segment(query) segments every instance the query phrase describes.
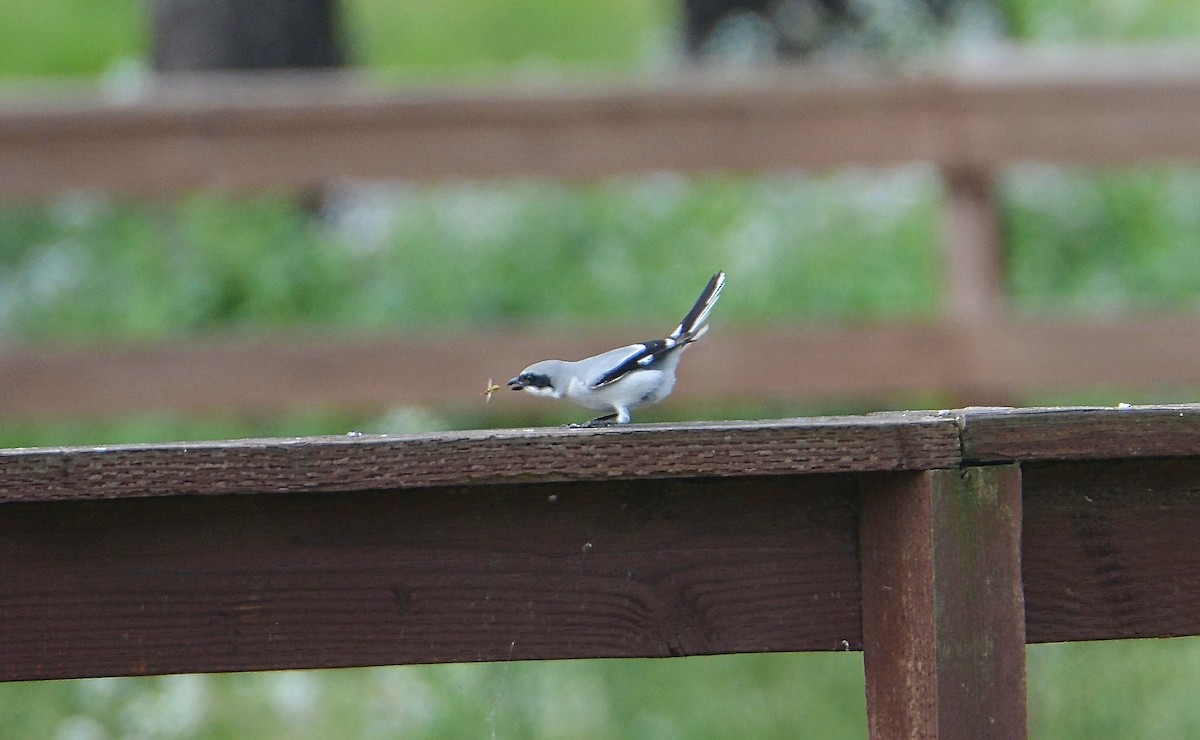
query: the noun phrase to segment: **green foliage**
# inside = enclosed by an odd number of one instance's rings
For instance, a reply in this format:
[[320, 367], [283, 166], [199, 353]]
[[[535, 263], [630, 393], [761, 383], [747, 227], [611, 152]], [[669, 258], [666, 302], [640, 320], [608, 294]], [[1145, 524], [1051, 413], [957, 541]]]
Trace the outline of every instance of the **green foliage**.
[[122, 60], [147, 56], [149, 32], [145, 0], [5, 0], [0, 5], [0, 77], [91, 75], [105, 70]]
[[480, 0], [434, 3], [411, 0], [354, 0], [345, 4], [347, 35], [357, 60], [374, 68], [396, 68], [436, 75], [475, 73], [496, 67], [549, 72], [566, 66], [625, 68], [667, 53], [675, 11], [674, 4], [660, 0], [608, 0], [590, 3], [562, 3], [545, 0], [514, 0], [502, 3]]
[[[684, 179], [664, 176], [626, 179], [567, 187], [534, 182], [437, 187], [409, 193], [394, 213], [396, 225], [364, 259], [370, 265], [368, 282], [359, 286], [361, 304], [353, 313], [362, 320], [379, 325], [433, 321], [574, 321], [584, 317], [643, 323], [646, 316], [674, 317], [716, 268], [729, 270], [732, 284], [721, 305], [727, 321], [773, 321], [801, 315], [818, 316], [922, 312], [936, 301], [936, 280], [928, 237], [933, 229], [929, 182], [917, 182], [918, 209], [895, 205], [895, 198], [909, 203], [910, 176], [893, 180], [883, 208], [863, 181], [841, 175], [828, 178], [789, 177]], [[839, 275], [868, 276], [872, 284], [839, 279]], [[733, 280], [755, 290], [733, 290]]]
[[[26, 684], [0, 684], [0, 726], [6, 737], [311, 738], [331, 737], [611, 737], [716, 738], [736, 736], [822, 738], [866, 737], [861, 654], [817, 654], [736, 655], [674, 660], [559, 661], [124, 679], [99, 679]], [[1196, 737], [1200, 732], [1200, 709], [1192, 699], [1200, 674], [1200, 638], [1030, 646], [1028, 653], [1030, 736], [1061, 738]]]
[[929, 313], [938, 301], [938, 262], [933, 247], [935, 183], [924, 169], [868, 177], [852, 172], [828, 176], [715, 177], [693, 180], [659, 175], [569, 186], [538, 181], [440, 185], [379, 191], [366, 206], [333, 202], [326, 218], [312, 218], [287, 197], [267, 195], [241, 200], [201, 194], [164, 207], [78, 196], [32, 212], [28, 208], [0, 209], [0, 336], [149, 339], [204, 332], [301, 326], [392, 329], [454, 324], [595, 320], [644, 324], [648, 316], [670, 323], [716, 269], [727, 269], [732, 282], [721, 307], [724, 321], [751, 323]]
[[1005, 192], [1006, 233], [1010, 251], [1010, 285], [1019, 305], [1037, 310], [1066, 309], [1105, 312], [1200, 305], [1200, 172], [1162, 167], [1122, 171], [1068, 170], [1044, 167], [1026, 167], [1010, 176]]
[[151, 204], [129, 204], [78, 196], [32, 212], [25, 208], [0, 212], [0, 233], [15, 237], [0, 246], [0, 325], [28, 335], [95, 339], [105, 337], [157, 338], [215, 326], [235, 329], [250, 316], [258, 326], [274, 326], [299, 320], [317, 321], [335, 309], [327, 301], [347, 291], [348, 271], [327, 239], [289, 198], [265, 195], [243, 203], [208, 195], [199, 195], [161, 209]]
[[1190, 0], [1154, 0], [1150, 2], [1129, 2], [1125, 0], [1057, 0], [1050, 2], [1035, 0], [999, 0], [998, 4], [1012, 36], [1025, 40], [1056, 42], [1072, 40], [1110, 40], [1191, 39], [1200, 34], [1200, 5]]
[[1061, 739], [1174, 738], [1200, 737], [1200, 708], [1194, 700], [1196, 686], [1200, 684], [1200, 638], [1154, 639], [1030, 646], [1027, 652], [1030, 736]]
[[[199, 333], [315, 326], [361, 330], [393, 330], [442, 325], [567, 322], [597, 318], [612, 323], [644, 324], [648, 316], [670, 322], [712, 271], [725, 268], [731, 275], [721, 317], [733, 325], [927, 316], [940, 302], [940, 263], [936, 248], [936, 185], [931, 172], [915, 168], [891, 172], [697, 178], [658, 175], [571, 185], [526, 181], [385, 188], [335, 196], [325, 216], [315, 218], [283, 193], [238, 199], [208, 194], [158, 206], [77, 195], [40, 208], [0, 208], [0, 336], [149, 339]], [[1100, 312], [1187, 307], [1200, 305], [1200, 173], [1167, 168], [1102, 173], [1027, 167], [1009, 175], [1003, 188], [1011, 294], [1026, 310]]]
[[866, 737], [866, 724], [861, 655], [855, 654], [777, 654], [658, 660], [619, 660], [457, 665], [256, 674], [96, 680], [0, 685], [0, 725], [10, 737], [71, 737], [242, 738], [403, 737], [407, 738], [518, 737], [590, 738], [599, 737], [712, 738], [739, 736], [791, 738]]

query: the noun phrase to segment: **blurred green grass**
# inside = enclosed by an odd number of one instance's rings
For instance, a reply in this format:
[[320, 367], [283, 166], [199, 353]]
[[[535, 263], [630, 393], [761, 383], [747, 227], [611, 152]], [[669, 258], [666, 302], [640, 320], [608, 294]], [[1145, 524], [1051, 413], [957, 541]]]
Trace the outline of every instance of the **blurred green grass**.
[[[316, 325], [336, 329], [402, 329], [427, 324], [576, 322], [590, 316], [618, 323], [674, 314], [716, 266], [732, 272], [720, 319], [732, 325], [925, 316], [940, 300], [935, 217], [939, 194], [932, 173], [919, 167], [884, 173], [860, 171], [687, 179], [665, 175], [565, 185], [534, 181], [395, 186], [345, 194], [319, 216], [302, 210], [286, 192], [238, 198], [205, 193], [153, 205], [78, 193], [35, 207], [0, 204], [0, 339], [147, 339]], [[860, 655], [810, 654], [712, 657], [662, 661], [605, 661], [413, 667], [0, 685], [0, 736], [6, 737], [580, 737], [862, 737], [865, 727]], [[1168, 167], [1115, 171], [1025, 167], [1007, 173], [1001, 187], [1010, 252], [1011, 293], [1021, 311], [1091, 313], [1195, 307], [1200, 299], [1200, 177], [1192, 170]], [[671, 63], [676, 46], [677, 4], [660, 0], [613, 0], [581, 6], [531, 0], [514, 3], [349, 0], [345, 30], [357, 61], [384, 75], [443, 77], [570, 73], [581, 70], [653, 70]], [[1192, 639], [1039, 646], [1029, 648], [1031, 725], [1035, 738], [1193, 737], [1200, 735], [1194, 692], [1200, 677], [1200, 641]], [[142, 2], [127, 0], [8, 0], [0, 5], [0, 78], [115, 73], [145, 64], [148, 42]], [[370, 431], [478, 425], [479, 418], [444, 418], [419, 409], [398, 409], [380, 420], [301, 415], [270, 419], [192, 419], [153, 414], [96, 424], [61, 422], [0, 426], [0, 445], [11, 446], [341, 432], [371, 424]], [[1200, 34], [1200, 4], [1175, 0], [1148, 3], [1006, 0], [998, 4], [1004, 24], [1018, 38], [1040, 40], [1194, 38]], [[671, 274], [648, 291], [644, 277]]]
[[722, 301], [722, 317], [740, 323], [789, 323], [799, 316], [816, 319], [924, 315], [937, 307], [938, 287], [934, 210], [938, 193], [933, 173], [923, 167], [887, 173], [843, 172], [820, 176], [712, 177], [693, 179], [663, 175], [570, 185], [533, 181], [386, 187], [332, 196], [324, 218], [314, 218], [284, 193], [237, 198], [206, 194], [167, 204], [131, 203], [82, 194], [40, 207], [0, 208], [0, 337], [159, 339], [183, 332], [260, 330], [299, 325], [365, 329], [408, 329], [431, 325], [575, 324], [583, 320], [637, 324], [654, 315], [669, 323], [716, 269], [727, 269], [747, 289], [729, 291]]
[[[923, 166], [889, 170], [687, 178], [664, 174], [567, 185], [534, 180], [335, 189], [324, 214], [314, 217], [285, 192], [238, 197], [202, 193], [168, 203], [130, 202], [81, 193], [42, 206], [0, 206], [0, 338], [159, 339], [185, 333], [259, 331], [299, 325], [344, 329], [410, 329], [430, 325], [578, 324], [581, 320], [628, 324], [676, 314], [714, 269], [726, 269], [734, 282], [722, 302], [722, 319], [734, 325], [916, 318], [934, 313], [942, 297], [936, 221], [940, 194], [935, 172]], [[1017, 307], [1028, 312], [1097, 314], [1187, 308], [1200, 305], [1200, 172], [1167, 167], [1104, 171], [1025, 166], [1007, 175], [1001, 187], [1011, 292]]]
[[[867, 736], [860, 654], [825, 653], [698, 657], [679, 660], [646, 659], [431, 666], [285, 673], [94, 680], [0, 686], [0, 726], [17, 738], [53, 737], [65, 727], [85, 737], [323, 738], [341, 737], [467, 738], [476, 737], [535, 738], [645, 737], [650, 738], [851, 738]], [[28, 712], [30, 704], [46, 706], [44, 712]]]
[[96, 75], [127, 59], [142, 58], [148, 56], [148, 23], [142, 0], [7, 0], [0, 4], [0, 78], [16, 78], [30, 76], [67, 76]]
[[[318, 671], [103, 679], [0, 685], [0, 729], [9, 738], [273, 738], [382, 737], [427, 738], [497, 737], [810, 738], [818, 739], [867, 737], [861, 654], [810, 653], [654, 659], [446, 665]], [[1200, 638], [1033, 645], [1028, 649], [1030, 737], [1088, 740], [1197, 737], [1200, 732], [1200, 707], [1192, 700], [1200, 675]]]

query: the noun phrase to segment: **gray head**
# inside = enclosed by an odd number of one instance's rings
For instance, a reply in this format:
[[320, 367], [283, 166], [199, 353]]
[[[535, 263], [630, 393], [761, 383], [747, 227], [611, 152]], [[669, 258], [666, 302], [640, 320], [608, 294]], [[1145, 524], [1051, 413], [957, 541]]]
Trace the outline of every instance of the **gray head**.
[[559, 398], [566, 389], [561, 386], [565, 376], [564, 369], [567, 363], [560, 360], [546, 360], [533, 364], [526, 368], [516, 377], [507, 382], [508, 387], [516, 391], [524, 390], [535, 395]]

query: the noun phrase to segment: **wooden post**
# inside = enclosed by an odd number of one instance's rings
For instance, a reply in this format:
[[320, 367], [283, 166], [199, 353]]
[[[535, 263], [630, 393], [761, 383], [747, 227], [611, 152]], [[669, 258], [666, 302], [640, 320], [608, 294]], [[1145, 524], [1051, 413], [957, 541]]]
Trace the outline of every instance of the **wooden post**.
[[964, 168], [945, 170], [944, 177], [947, 203], [942, 235], [946, 285], [946, 309], [951, 317], [968, 322], [977, 322], [1001, 316], [1005, 306], [1004, 289], [1003, 250], [999, 219], [996, 209], [992, 175], [988, 172]]
[[1005, 465], [863, 478], [860, 521], [864, 649], [869, 724], [871, 738], [1022, 738], [1026, 737], [1024, 605], [1020, 563], [1021, 493], [1019, 466]]

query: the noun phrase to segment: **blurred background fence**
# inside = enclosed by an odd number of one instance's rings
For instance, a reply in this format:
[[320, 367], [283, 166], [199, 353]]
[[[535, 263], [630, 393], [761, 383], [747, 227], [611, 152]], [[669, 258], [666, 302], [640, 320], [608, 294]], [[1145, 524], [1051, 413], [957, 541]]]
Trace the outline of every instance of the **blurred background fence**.
[[[1200, 386], [1200, 321], [1193, 311], [1151, 318], [1124, 315], [1068, 319], [1013, 314], [1006, 293], [1005, 242], [993, 184], [1003, 169], [1021, 163], [1141, 164], [1200, 159], [1200, 55], [1113, 51], [1064, 54], [1003, 51], [945, 71], [929, 66], [893, 70], [795, 69], [717, 74], [694, 70], [637, 82], [396, 91], [345, 74], [169, 78], [155, 80], [130, 100], [69, 97], [13, 106], [0, 114], [0, 195], [46, 197], [72, 188], [161, 195], [199, 188], [256, 189], [279, 187], [314, 193], [346, 180], [552, 176], [571, 180], [649, 172], [753, 172], [928, 162], [941, 174], [941, 307], [921, 321], [891, 319], [818, 330], [792, 325], [771, 330], [714, 332], [709, 350], [695, 355], [680, 397], [749, 401], [835, 397], [868, 405], [889, 398], [944, 394], [969, 405], [1015, 400], [1035, 392], [1107, 388], [1190, 388]], [[398, 400], [437, 407], [474, 402], [489, 372], [514, 372], [534, 357], [583, 356], [612, 343], [599, 328], [523, 331], [493, 326], [438, 337], [433, 331], [341, 339], [334, 336], [274, 337], [80, 349], [12, 347], [0, 358], [1, 414], [110, 414], [148, 410], [277, 412], [291, 408], [384, 408]], [[646, 292], [679, 278], [667, 269], [635, 278]], [[647, 337], [674, 321], [668, 313], [637, 327], [627, 340]], [[754, 275], [730, 270], [741, 291], [755, 292]], [[524, 259], [549, 259], [532, 248]]]

